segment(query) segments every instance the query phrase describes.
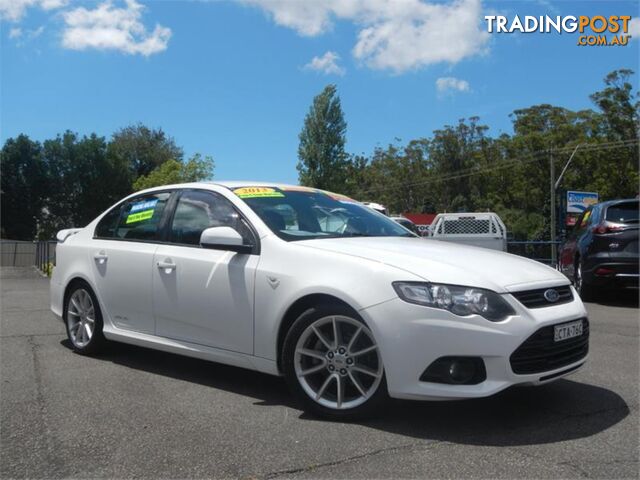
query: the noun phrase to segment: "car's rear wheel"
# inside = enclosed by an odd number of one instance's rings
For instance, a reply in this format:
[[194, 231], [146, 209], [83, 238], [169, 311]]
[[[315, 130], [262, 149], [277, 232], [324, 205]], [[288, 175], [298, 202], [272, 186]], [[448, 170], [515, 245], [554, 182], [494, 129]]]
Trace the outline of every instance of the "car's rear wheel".
[[582, 260], [578, 259], [576, 262], [574, 270], [574, 286], [583, 301], [589, 301], [593, 299], [593, 287], [585, 282], [584, 275]]
[[383, 403], [387, 396], [383, 365], [378, 346], [372, 333], [355, 312], [345, 306], [333, 305], [312, 308], [303, 313], [294, 323], [288, 333], [284, 342], [282, 364], [287, 382], [294, 393], [308, 411], [326, 417], [345, 419], [360, 417], [371, 414]]
[[65, 299], [64, 312], [65, 323], [68, 337], [74, 350], [79, 353], [86, 354], [90, 354], [98, 352], [103, 346], [106, 341], [102, 332], [103, 322], [101, 313], [97, 299], [89, 286], [83, 282], [78, 282], [72, 286]]

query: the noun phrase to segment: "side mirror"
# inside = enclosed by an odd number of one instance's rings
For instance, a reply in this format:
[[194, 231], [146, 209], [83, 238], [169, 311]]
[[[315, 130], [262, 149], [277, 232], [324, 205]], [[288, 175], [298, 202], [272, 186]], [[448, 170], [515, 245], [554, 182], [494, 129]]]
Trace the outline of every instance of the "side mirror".
[[225, 226], [207, 228], [203, 231], [200, 238], [200, 244], [202, 248], [229, 251], [246, 254], [252, 253], [253, 245], [245, 245], [242, 237], [237, 231], [230, 227]]

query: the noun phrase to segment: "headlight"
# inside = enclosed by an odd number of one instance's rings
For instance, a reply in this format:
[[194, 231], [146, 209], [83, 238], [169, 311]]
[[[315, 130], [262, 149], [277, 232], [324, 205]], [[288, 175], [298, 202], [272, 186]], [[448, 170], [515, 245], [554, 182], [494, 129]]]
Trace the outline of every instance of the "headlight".
[[450, 285], [416, 282], [393, 282], [393, 286], [400, 298], [407, 302], [430, 307], [444, 309], [460, 316], [479, 315], [490, 321], [500, 321], [515, 313], [511, 306], [499, 295], [492, 291], [478, 288]]

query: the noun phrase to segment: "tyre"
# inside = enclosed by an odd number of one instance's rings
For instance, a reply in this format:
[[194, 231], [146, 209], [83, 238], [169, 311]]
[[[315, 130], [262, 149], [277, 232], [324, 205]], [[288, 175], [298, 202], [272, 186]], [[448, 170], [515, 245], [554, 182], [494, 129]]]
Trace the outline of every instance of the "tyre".
[[582, 259], [577, 259], [574, 270], [574, 286], [579, 295], [583, 301], [589, 301], [593, 300], [594, 296], [594, 291], [592, 286], [585, 282], [583, 274], [583, 270]]
[[96, 353], [101, 350], [106, 342], [103, 332], [103, 320], [98, 301], [89, 285], [84, 282], [77, 282], [71, 288], [65, 298], [64, 307], [64, 320], [68, 338], [74, 350], [79, 353], [88, 355]]
[[383, 366], [378, 346], [372, 333], [355, 311], [345, 306], [337, 305], [327, 305], [309, 308], [293, 324], [286, 336], [282, 352], [282, 365], [287, 383], [306, 411], [322, 417], [345, 420], [359, 418], [373, 414], [387, 400], [387, 390]]

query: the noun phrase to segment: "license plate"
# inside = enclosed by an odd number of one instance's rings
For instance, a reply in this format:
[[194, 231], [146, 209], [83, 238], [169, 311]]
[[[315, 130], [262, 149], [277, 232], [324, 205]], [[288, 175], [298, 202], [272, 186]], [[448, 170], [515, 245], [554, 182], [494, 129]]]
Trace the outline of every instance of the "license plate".
[[554, 341], [557, 342], [565, 340], [572, 338], [581, 336], [583, 332], [583, 325], [582, 320], [578, 321], [560, 325], [554, 326]]

